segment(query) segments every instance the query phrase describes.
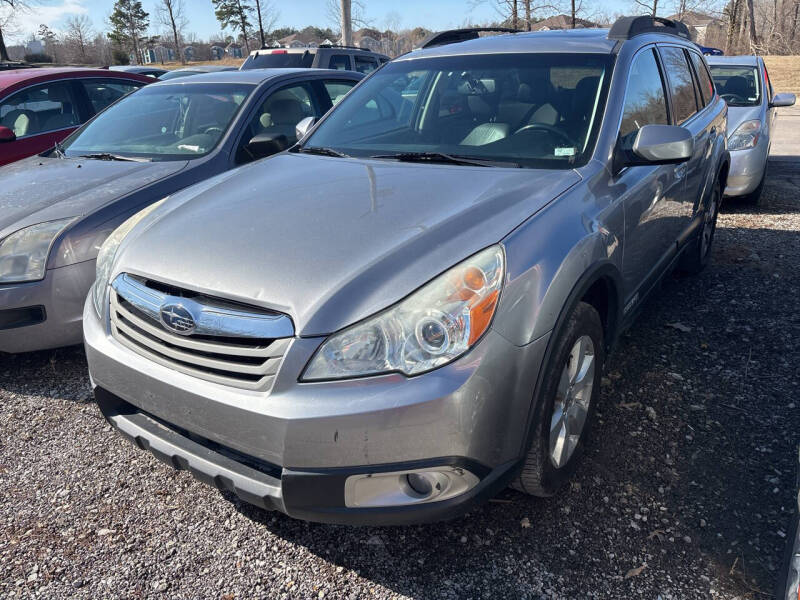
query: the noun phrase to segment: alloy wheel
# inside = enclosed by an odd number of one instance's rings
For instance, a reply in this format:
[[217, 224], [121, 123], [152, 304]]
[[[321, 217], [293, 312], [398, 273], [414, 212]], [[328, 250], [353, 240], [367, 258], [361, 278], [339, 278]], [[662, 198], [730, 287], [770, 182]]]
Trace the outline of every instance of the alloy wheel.
[[555, 397], [551, 419], [549, 442], [550, 460], [557, 469], [567, 464], [578, 444], [587, 419], [594, 381], [596, 360], [593, 341], [587, 334], [577, 339], [572, 348], [562, 371]]

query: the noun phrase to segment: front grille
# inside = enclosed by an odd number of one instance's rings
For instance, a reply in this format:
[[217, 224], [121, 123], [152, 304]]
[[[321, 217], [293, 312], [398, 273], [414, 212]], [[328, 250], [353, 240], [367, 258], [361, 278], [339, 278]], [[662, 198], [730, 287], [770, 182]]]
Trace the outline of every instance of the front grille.
[[[162, 285], [156, 286], [150, 281], [122, 274], [114, 281], [110, 295], [110, 319], [112, 336], [123, 345], [155, 362], [180, 372], [219, 384], [252, 390], [266, 390], [270, 388], [286, 351], [292, 339], [293, 330], [288, 316], [193, 293]], [[192, 314], [196, 329], [189, 335], [175, 333], [163, 325], [160, 315], [161, 307], [176, 302]]]

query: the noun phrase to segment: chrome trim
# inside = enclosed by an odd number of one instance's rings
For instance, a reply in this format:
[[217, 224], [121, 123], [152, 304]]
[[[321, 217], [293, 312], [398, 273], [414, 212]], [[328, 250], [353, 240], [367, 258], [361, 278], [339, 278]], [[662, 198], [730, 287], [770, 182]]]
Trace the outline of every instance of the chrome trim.
[[285, 338], [294, 336], [294, 326], [289, 316], [279, 313], [255, 312], [209, 303], [201, 303], [193, 299], [169, 295], [148, 287], [127, 274], [122, 272], [111, 284], [115, 292], [137, 309], [157, 323], [161, 323], [160, 308], [166, 304], [179, 304], [192, 314], [195, 324], [194, 335], [267, 339]]

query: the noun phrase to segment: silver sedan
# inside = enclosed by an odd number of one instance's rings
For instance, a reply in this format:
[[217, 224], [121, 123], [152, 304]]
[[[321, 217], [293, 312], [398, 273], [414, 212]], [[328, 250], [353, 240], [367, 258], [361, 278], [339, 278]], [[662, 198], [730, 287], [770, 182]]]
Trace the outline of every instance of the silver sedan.
[[790, 106], [795, 103], [795, 95], [790, 93], [774, 93], [767, 69], [762, 58], [755, 56], [709, 56], [707, 59], [716, 88], [729, 107], [727, 130], [728, 146], [731, 156], [730, 172], [724, 194], [752, 204], [758, 204], [764, 183], [766, 171], [766, 163], [770, 147], [772, 130], [775, 125], [775, 108]]

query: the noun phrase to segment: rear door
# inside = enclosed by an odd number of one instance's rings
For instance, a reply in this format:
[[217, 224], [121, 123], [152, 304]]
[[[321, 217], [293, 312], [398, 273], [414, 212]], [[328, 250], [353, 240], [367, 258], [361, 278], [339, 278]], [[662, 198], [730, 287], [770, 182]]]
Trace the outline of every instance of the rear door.
[[[624, 167], [617, 175], [614, 184], [620, 190], [625, 212], [625, 228], [623, 268], [626, 296], [625, 306], [632, 305], [642, 295], [676, 253], [676, 236], [684, 221], [682, 205], [683, 177], [674, 165], [640, 165]], [[633, 58], [629, 74], [617, 144], [624, 150], [630, 150], [640, 128], [649, 124], [669, 124], [670, 116], [665, 76], [653, 46], [647, 46]]]
[[62, 140], [80, 125], [79, 103], [70, 80], [53, 80], [24, 88], [13, 93], [0, 102], [0, 124], [13, 130], [18, 138], [14, 141], [0, 144], [0, 164], [6, 164], [44, 151], [50, 148], [58, 141]]

